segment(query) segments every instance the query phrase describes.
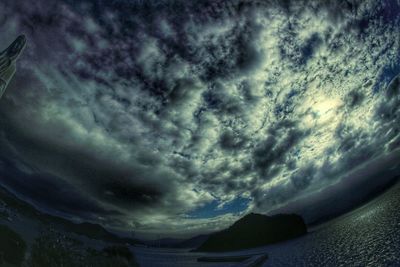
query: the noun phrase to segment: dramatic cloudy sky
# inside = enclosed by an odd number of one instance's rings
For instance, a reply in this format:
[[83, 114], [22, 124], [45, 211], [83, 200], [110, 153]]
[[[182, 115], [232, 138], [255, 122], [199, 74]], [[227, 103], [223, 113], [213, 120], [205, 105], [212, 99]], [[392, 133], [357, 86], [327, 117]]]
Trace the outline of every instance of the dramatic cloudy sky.
[[48, 1], [2, 0], [0, 4], [0, 47], [5, 48], [19, 33], [25, 33], [28, 40], [26, 49], [18, 64], [17, 74], [0, 103], [0, 183], [45, 211], [78, 220], [87, 220], [122, 229], [133, 229], [142, 233], [195, 233], [224, 227], [241, 215], [250, 211], [265, 213], [282, 210], [304, 213], [307, 221], [318, 219], [321, 197], [331, 194], [340, 199], [364, 193], [398, 175], [400, 158], [400, 98], [398, 82], [392, 81], [400, 71], [400, 4], [398, 0], [362, 1], [198, 1], [68, 0]]

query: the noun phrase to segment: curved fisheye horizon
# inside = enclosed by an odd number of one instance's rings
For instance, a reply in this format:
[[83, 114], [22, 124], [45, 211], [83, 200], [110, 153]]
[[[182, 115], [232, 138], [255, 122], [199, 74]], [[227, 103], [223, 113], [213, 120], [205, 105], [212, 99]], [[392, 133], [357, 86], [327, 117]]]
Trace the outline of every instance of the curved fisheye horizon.
[[[34, 4], [17, 0], [0, 2], [0, 136], [0, 220], [13, 221], [12, 209], [33, 221], [55, 224], [90, 237], [99, 235], [108, 242], [116, 240], [145, 247], [170, 246], [183, 247], [184, 241], [197, 246], [191, 253], [222, 252], [257, 247], [294, 239], [314, 244], [313, 236], [323, 236], [321, 231], [311, 237], [306, 233], [315, 226], [336, 221], [340, 224], [351, 218], [370, 216], [374, 210], [390, 221], [390, 216], [371, 202], [390, 209], [387, 201], [394, 201], [400, 175], [400, 15], [400, 4], [395, 0], [375, 1], [258, 1], [254, 0], [210, 1], [57, 0], [52, 3], [40, 0]], [[265, 254], [240, 260], [276, 262]], [[148, 255], [138, 248], [138, 263]], [[22, 224], [14, 229], [17, 233], [27, 233]], [[198, 262], [216, 260], [199, 257]], [[238, 241], [243, 234], [249, 241]], [[114, 248], [103, 253], [115, 253]], [[250, 231], [260, 228], [259, 234]]]
[[[51, 25], [42, 26], [56, 39], [47, 42], [42, 34], [20, 25], [31, 41], [31, 46], [21, 65], [21, 76], [30, 74], [30, 83], [15, 86], [18, 91], [29, 90], [28, 95], [15, 100], [36, 113], [33, 117], [20, 110], [7, 111], [4, 120], [20, 140], [7, 140], [21, 154], [17, 160], [24, 163], [26, 179], [33, 173], [41, 186], [55, 187], [64, 183], [66, 192], [87, 202], [88, 210], [76, 210], [65, 203], [53, 203], [45, 195], [33, 196], [34, 192], [23, 192], [22, 196], [37, 204], [40, 208], [72, 218], [97, 222], [105, 226], [154, 234], [211, 231], [224, 227], [250, 211], [266, 213], [279, 209], [300, 198], [312, 197], [314, 193], [338, 183], [352, 182], [354, 169], [364, 168], [389, 154], [398, 155], [398, 151], [387, 146], [398, 144], [394, 121], [379, 121], [379, 110], [384, 108], [389, 83], [398, 74], [380, 72], [381, 65], [360, 65], [361, 57], [373, 60], [396, 62], [396, 55], [391, 60], [389, 53], [374, 57], [374, 49], [352, 46], [343, 39], [339, 29], [351, 26], [356, 18], [350, 7], [337, 8], [345, 21], [337, 21], [318, 16], [300, 4], [294, 5], [292, 19], [300, 25], [278, 19], [291, 15], [283, 13], [286, 8], [278, 4], [268, 4], [276, 11], [268, 11], [275, 25], [267, 25], [265, 10], [258, 14], [250, 4], [241, 16], [228, 18], [203, 27], [188, 20], [186, 27], [174, 29], [186, 33], [188, 40], [179, 42], [180, 49], [191, 48], [193, 56], [174, 54], [174, 37], [164, 32], [128, 29], [124, 39], [120, 39], [123, 21], [100, 21], [89, 15], [85, 17], [84, 36], [70, 28], [78, 18], [79, 7], [64, 5], [72, 13], [64, 12], [58, 23], [65, 23], [63, 33]], [[163, 12], [163, 27], [172, 27], [180, 15]], [[7, 51], [15, 50], [17, 56], [25, 43], [25, 37], [18, 37]], [[234, 51], [197, 58], [202, 53], [214, 53], [229, 44]], [[251, 27], [233, 35], [235, 25], [252, 23], [258, 26]], [[27, 118], [35, 129], [32, 133], [21, 132]], [[18, 193], [18, 181], [5, 181], [3, 183]], [[287, 34], [277, 34], [286, 27], [297, 27]], [[315, 1], [315, 7], [328, 11], [329, 7]], [[118, 8], [104, 8], [104, 12], [114, 10], [114, 17], [121, 12]], [[285, 38], [298, 38], [298, 42], [282, 43]], [[226, 65], [215, 70], [214, 59]], [[373, 133], [378, 130], [390, 135], [385, 138]], [[318, 214], [309, 214], [307, 221], [317, 220]], [[224, 7], [214, 4], [214, 12], [222, 12]], [[154, 23], [143, 18], [144, 26], [150, 27]], [[344, 60], [359, 64], [350, 69]], [[355, 43], [362, 38], [355, 28]], [[380, 24], [362, 30], [379, 30]], [[199, 32], [191, 32], [189, 27], [199, 27]], [[53, 16], [42, 8], [43, 16]], [[322, 23], [314, 30], [311, 25], [318, 22]], [[345, 58], [336, 61], [328, 55]], [[363, 67], [364, 73], [350, 75], [345, 72], [359, 73]], [[331, 45], [341, 42], [341, 47], [336, 48]], [[64, 21], [69, 15], [76, 20]], [[374, 36], [374, 42], [385, 36]], [[33, 105], [30, 97], [38, 97]], [[116, 29], [107, 29], [114, 22]], [[25, 141], [33, 144], [20, 147]], [[218, 39], [230, 35], [229, 40]], [[256, 15], [250, 19], [247, 12]], [[3, 100], [4, 110], [8, 103]], [[206, 40], [211, 47], [204, 46]], [[336, 74], [328, 69], [335, 68]]]

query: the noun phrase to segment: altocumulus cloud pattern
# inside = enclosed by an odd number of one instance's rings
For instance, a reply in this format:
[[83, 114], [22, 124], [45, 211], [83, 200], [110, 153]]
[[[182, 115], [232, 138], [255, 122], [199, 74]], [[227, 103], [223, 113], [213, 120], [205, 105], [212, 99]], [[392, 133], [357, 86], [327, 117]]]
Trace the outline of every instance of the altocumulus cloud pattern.
[[[311, 198], [319, 191], [357, 175], [357, 169], [373, 166], [366, 173], [374, 180], [375, 168], [395, 169], [399, 167], [400, 123], [398, 86], [389, 84], [400, 71], [399, 1], [230, 1], [145, 1], [27, 1], [3, 0], [0, 4], [0, 30], [6, 46], [22, 31], [28, 37], [27, 47], [19, 62], [17, 77], [1, 100], [0, 111], [0, 168], [5, 175], [0, 182], [42, 209], [65, 217], [83, 219], [122, 229], [135, 229], [140, 232], [196, 232], [224, 228], [246, 212], [266, 212], [283, 209], [297, 200]], [[315, 219], [311, 213], [307, 220]]]

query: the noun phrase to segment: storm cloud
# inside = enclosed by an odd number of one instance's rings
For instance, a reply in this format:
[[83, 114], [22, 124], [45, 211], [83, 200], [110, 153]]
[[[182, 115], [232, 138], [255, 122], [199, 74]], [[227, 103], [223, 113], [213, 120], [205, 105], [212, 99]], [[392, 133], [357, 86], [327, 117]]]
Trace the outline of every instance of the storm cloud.
[[[1, 46], [5, 47], [17, 34], [24, 32], [28, 39], [27, 49], [19, 62], [17, 74], [0, 103], [0, 167], [2, 184], [49, 211], [102, 223], [107, 226], [146, 232], [165, 232], [212, 230], [226, 225], [242, 213], [250, 211], [267, 212], [284, 207], [297, 199], [310, 196], [337, 183], [343, 183], [355, 169], [364, 167], [389, 154], [400, 158], [399, 80], [394, 78], [400, 72], [398, 27], [400, 23], [396, 1], [306, 1], [256, 1], [149, 1], [145, 3], [129, 1], [81, 1], [65, 0], [52, 3], [42, 0], [32, 2], [4, 0], [0, 5]], [[219, 208], [239, 198], [250, 199], [248, 206], [239, 212], [206, 219], [193, 219], [187, 214], [216, 201]], [[370, 179], [380, 179], [378, 174]]]

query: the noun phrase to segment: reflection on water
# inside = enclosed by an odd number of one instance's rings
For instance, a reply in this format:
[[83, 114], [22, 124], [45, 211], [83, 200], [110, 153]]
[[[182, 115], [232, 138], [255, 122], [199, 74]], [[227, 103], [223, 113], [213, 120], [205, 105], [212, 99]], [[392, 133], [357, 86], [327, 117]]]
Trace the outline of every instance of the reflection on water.
[[[263, 266], [371, 266], [400, 266], [400, 185], [397, 185], [383, 195], [366, 205], [334, 221], [323, 226], [303, 237], [287, 242], [256, 249], [227, 254], [268, 253], [269, 258]], [[194, 253], [172, 250], [160, 250], [137, 248], [136, 253], [139, 262], [144, 266], [234, 266], [229, 264], [202, 264], [196, 262], [196, 258], [206, 253]]]

